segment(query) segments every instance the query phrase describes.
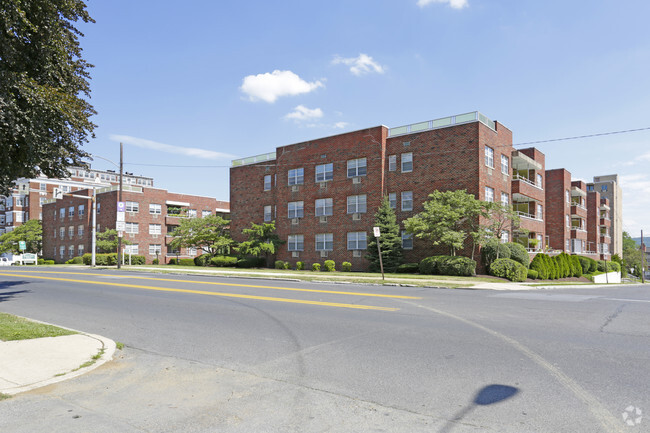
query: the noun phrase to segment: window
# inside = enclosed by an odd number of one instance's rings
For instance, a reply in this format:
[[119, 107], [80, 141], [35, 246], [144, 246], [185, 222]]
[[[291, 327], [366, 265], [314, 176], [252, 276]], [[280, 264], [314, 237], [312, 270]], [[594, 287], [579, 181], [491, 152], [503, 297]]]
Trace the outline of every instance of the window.
[[197, 216], [197, 210], [195, 209], [187, 209], [187, 217], [192, 218], [196, 218]]
[[536, 184], [539, 188], [543, 188], [543, 178], [541, 174], [536, 174]]
[[326, 234], [316, 234], [315, 239], [315, 250], [320, 251], [333, 251], [333, 233], [328, 233]]
[[100, 214], [101, 204], [102, 203], [97, 203], [96, 206], [96, 213], [99, 214]]
[[503, 155], [501, 155], [501, 172], [506, 175], [510, 174], [509, 173], [509, 159], [507, 156]]
[[70, 206], [68, 210], [68, 216], [70, 217], [74, 216], [75, 210], [74, 206]]
[[366, 213], [366, 196], [364, 193], [363, 195], [351, 196], [347, 196], [347, 214], [360, 213]]
[[197, 254], [197, 249], [194, 247], [188, 247], [186, 250], [186, 254], [190, 256], [196, 256]]
[[389, 155], [388, 162], [389, 160], [389, 172], [396, 171], [396, 155]]
[[543, 206], [541, 204], [537, 204], [537, 219], [543, 219]]
[[84, 233], [84, 226], [82, 225], [78, 225], [77, 229], [78, 237], [82, 237]]
[[608, 185], [602, 185], [601, 188], [601, 192], [607, 192], [608, 190]]
[[315, 202], [315, 216], [331, 216], [333, 213], [333, 198], [327, 198], [325, 199], [317, 199]]
[[77, 255], [79, 256], [83, 256], [84, 254], [84, 245], [78, 245], [77, 250]]
[[293, 169], [288, 171], [288, 185], [300, 185], [304, 183], [304, 168], [299, 168], [297, 169]]
[[288, 251], [303, 251], [304, 249], [304, 235], [289, 235], [288, 238]]
[[271, 190], [272, 186], [272, 179], [271, 175], [265, 175], [264, 178], [264, 191], [268, 191]]
[[39, 185], [40, 191], [46, 191], [46, 183], [40, 183], [40, 187]]
[[268, 206], [264, 206], [264, 222], [268, 222], [272, 221], [272, 206], [270, 205], [266, 205]]
[[64, 246], [60, 246], [59, 253], [60, 257], [64, 257], [65, 253], [65, 248]]
[[328, 164], [316, 165], [315, 180], [317, 182], [322, 182], [329, 181], [333, 179], [333, 163]]
[[68, 255], [69, 257], [73, 257], [74, 255], [74, 245], [69, 245], [68, 250]]
[[139, 212], [139, 202], [127, 201], [125, 203], [125, 208], [126, 212], [132, 212], [136, 213]]
[[570, 204], [571, 203], [571, 199], [570, 192], [567, 188], [567, 190], [565, 190], [565, 196], [566, 202]]
[[162, 232], [162, 225], [160, 224], [149, 224], [149, 234], [152, 235], [160, 235]]
[[64, 239], [65, 235], [65, 228], [63, 227], [61, 227], [59, 231], [60, 237], [62, 239]]
[[68, 236], [69, 238], [73, 238], [74, 234], [74, 226], [69, 226], [68, 229]]
[[149, 204], [149, 213], [153, 215], [161, 215], [162, 211], [162, 209], [161, 204]]
[[347, 250], [365, 250], [367, 247], [367, 237], [366, 232], [349, 232], [347, 235]]
[[501, 235], [500, 239], [502, 243], [508, 243], [509, 241], [509, 232], [505, 231], [504, 230], [501, 234]]
[[39, 200], [39, 206], [41, 207], [43, 206], [43, 202], [48, 199], [45, 197], [40, 197]]
[[502, 205], [507, 207], [509, 204], [509, 195], [506, 193], [502, 192], [501, 195], [501, 201]]
[[412, 250], [413, 248], [413, 235], [408, 233], [405, 231], [401, 231], [402, 248], [406, 250]]
[[203, 210], [202, 213], [202, 218], [206, 218], [206, 217], [211, 215], [213, 213], [209, 210]]
[[494, 168], [494, 150], [486, 145], [485, 150], [485, 165], [491, 168]]
[[159, 244], [150, 244], [149, 247], [149, 255], [160, 255], [162, 252], [161, 245]]
[[401, 156], [401, 172], [411, 172], [413, 169], [413, 156], [412, 152], [408, 152], [410, 153], [403, 153]]
[[288, 205], [288, 218], [302, 218], [304, 215], [304, 202], [302, 201], [298, 201], [294, 202], [289, 202]]
[[494, 189], [486, 186], [485, 189], [485, 201], [488, 202], [494, 202]]
[[356, 159], [347, 161], [347, 177], [349, 178], [361, 176], [365, 176], [367, 173], [366, 158]]
[[570, 228], [571, 226], [571, 219], [569, 215], [567, 215], [569, 214], [565, 215], [566, 222], [566, 226]]
[[135, 234], [139, 233], [139, 223], [127, 222], [125, 224], [126, 228], [125, 232], [131, 234]]
[[133, 255], [137, 255], [139, 252], [139, 245], [135, 244], [133, 245], [125, 245], [124, 247], [124, 251], [125, 255], [129, 255], [129, 254]]
[[81, 216], [85, 215], [85, 205], [79, 205], [78, 208], [78, 215]]
[[396, 193], [389, 193], [389, 202], [390, 208], [395, 209], [396, 209]]
[[412, 191], [401, 192], [401, 210], [404, 211], [409, 211], [413, 210], [413, 195]]

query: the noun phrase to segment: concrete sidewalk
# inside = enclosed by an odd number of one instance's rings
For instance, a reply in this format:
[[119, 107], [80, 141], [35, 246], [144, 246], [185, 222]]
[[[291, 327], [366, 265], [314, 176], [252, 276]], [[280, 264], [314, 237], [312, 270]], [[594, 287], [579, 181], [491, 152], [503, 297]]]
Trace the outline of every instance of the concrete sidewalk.
[[[80, 333], [72, 335], [24, 340], [0, 342], [0, 393], [9, 394], [15, 394], [73, 378], [86, 373], [112, 359], [116, 346], [114, 341], [98, 335]], [[85, 363], [90, 363], [99, 354], [99, 358], [90, 365], [80, 368]]]

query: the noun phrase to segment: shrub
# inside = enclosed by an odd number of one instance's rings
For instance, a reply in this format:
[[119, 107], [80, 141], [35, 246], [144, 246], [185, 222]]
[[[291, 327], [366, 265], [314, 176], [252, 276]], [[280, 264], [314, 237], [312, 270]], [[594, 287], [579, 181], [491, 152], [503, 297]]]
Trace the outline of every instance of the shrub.
[[155, 258], [157, 259], [153, 259], [152, 261], [152, 265], [158, 265], [159, 263], [159, 259]]
[[41, 258], [40, 257], [37, 261], [38, 265], [44, 265], [45, 263], [45, 259]]
[[65, 261], [65, 264], [73, 264], [73, 259], [68, 259], [70, 260]]
[[146, 261], [145, 256], [141, 255], [132, 255], [131, 258], [131, 264], [134, 265], [142, 265], [146, 264]]
[[586, 257], [580, 256], [575, 256], [578, 260], [582, 270], [582, 273], [585, 274], [589, 273], [590, 263], [590, 259]]
[[55, 263], [55, 261], [53, 260], [45, 260], [44, 263], [46, 265], [54, 265]]
[[439, 274], [438, 267], [438, 261], [442, 256], [433, 256], [424, 258], [419, 264], [419, 270], [420, 274], [427, 275], [432, 275]]
[[341, 264], [341, 270], [344, 272], [351, 272], [352, 268], [352, 264], [351, 263], [346, 261]]
[[581, 277], [583, 274], [583, 268], [579, 259], [578, 256], [572, 255], [574, 256], [570, 256], [571, 261], [573, 266], [573, 276], [576, 277]]
[[332, 260], [327, 260], [324, 262], [323, 269], [321, 269], [325, 272], [334, 272], [335, 270], [335, 262]]
[[419, 271], [419, 264], [417, 263], [408, 263], [400, 265], [399, 265], [396, 271], [398, 273], [418, 273]]
[[537, 279], [538, 277], [538, 272], [532, 269], [528, 269], [527, 273], [527, 277], [530, 279]]
[[211, 259], [211, 265], [219, 267], [233, 267], [237, 266], [238, 261], [236, 257], [226, 256], [216, 256]]
[[518, 243], [505, 243], [506, 247], [510, 249], [510, 258], [520, 263], [528, 269], [530, 262], [530, 258], [528, 253], [525, 247]]
[[176, 258], [172, 258], [170, 259], [168, 264], [171, 265], [175, 265], [177, 264], [177, 260]]
[[195, 259], [187, 258], [182, 258], [178, 260], [179, 265], [186, 266], [193, 266], [195, 265], [194, 260]]
[[464, 276], [470, 276], [475, 275], [476, 266], [476, 262], [470, 258], [459, 256], [444, 256], [438, 263], [438, 269], [441, 275]]
[[[110, 253], [108, 254], [96, 254], [95, 261], [96, 265], [100, 266], [115, 265], [117, 262], [117, 253]], [[83, 264], [88, 265], [92, 264], [92, 253], [85, 253], [81, 258]]]
[[210, 263], [211, 259], [210, 254], [206, 253], [194, 257], [193, 261], [196, 266], [208, 266]]
[[605, 272], [620, 272], [621, 270], [619, 263], [615, 262], [608, 262], [601, 260], [602, 261], [598, 261], [598, 271]]
[[78, 256], [71, 259], [66, 262], [68, 264], [84, 264], [84, 260], [82, 256]]
[[496, 259], [490, 267], [490, 274], [498, 277], [505, 278], [511, 281], [518, 282], [526, 281], [527, 275], [527, 268], [520, 263], [511, 259]]
[[288, 262], [284, 262], [284, 264], [283, 269], [288, 270], [290, 269], [290, 263], [287, 261]]
[[237, 267], [246, 268], [262, 267], [265, 266], [266, 262], [264, 258], [250, 257], [242, 259], [241, 259], [237, 261]]
[[530, 265], [530, 269], [536, 271], [538, 275], [537, 279], [538, 278], [544, 280], [549, 279], [549, 271], [545, 257], [547, 255], [539, 252], [532, 260]]
[[321, 269], [321, 265], [318, 263], [314, 263], [312, 266], [312, 271], [320, 271]]
[[594, 260], [596, 259], [589, 258], [590, 264], [589, 269], [589, 273], [592, 273], [597, 271], [598, 269], [598, 261]]
[[284, 262], [281, 260], [276, 260], [274, 265], [275, 269], [284, 269]]
[[305, 266], [304, 262], [300, 261], [299, 261], [297, 262], [296, 263], [296, 270], [303, 270]]
[[498, 241], [492, 238], [481, 250], [482, 258], [483, 262], [488, 270], [492, 262], [493, 262], [499, 258], [510, 258], [510, 248]]

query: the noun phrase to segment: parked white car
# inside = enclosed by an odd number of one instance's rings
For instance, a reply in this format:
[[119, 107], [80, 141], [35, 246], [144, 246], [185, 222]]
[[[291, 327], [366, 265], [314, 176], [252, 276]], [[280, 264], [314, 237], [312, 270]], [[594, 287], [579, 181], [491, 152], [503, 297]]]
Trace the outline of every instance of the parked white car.
[[0, 257], [0, 266], [10, 266], [14, 263], [10, 261], [6, 258], [6, 257]]

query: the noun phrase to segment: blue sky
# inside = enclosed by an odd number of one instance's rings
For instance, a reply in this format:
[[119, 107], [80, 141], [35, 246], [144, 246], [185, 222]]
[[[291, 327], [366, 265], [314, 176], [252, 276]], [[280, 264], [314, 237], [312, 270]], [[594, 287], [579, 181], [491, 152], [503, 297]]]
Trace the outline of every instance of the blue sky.
[[[381, 124], [391, 127], [477, 110], [511, 128], [516, 143], [650, 127], [650, 37], [647, 28], [650, 4], [647, 0], [590, 1], [438, 0], [256, 1], [237, 2], [190, 0], [183, 2], [156, 1], [90, 0], [87, 8], [97, 23], [82, 26], [84, 57], [96, 67], [91, 72], [92, 103], [98, 111], [96, 137], [84, 148], [89, 152], [118, 162], [120, 141], [124, 142], [126, 171], [153, 177], [157, 187], [229, 200], [229, 167], [231, 159], [274, 151], [275, 147]], [[535, 145], [546, 155], [546, 168], [567, 168], [575, 179], [591, 180], [594, 175], [620, 173], [624, 192], [624, 229], [636, 237], [643, 228], [649, 231], [650, 191], [650, 130], [632, 133]], [[112, 165], [96, 158], [93, 168], [112, 169]], [[188, 166], [184, 167], [159, 167], [145, 164]]]

